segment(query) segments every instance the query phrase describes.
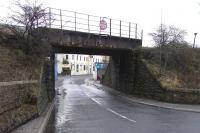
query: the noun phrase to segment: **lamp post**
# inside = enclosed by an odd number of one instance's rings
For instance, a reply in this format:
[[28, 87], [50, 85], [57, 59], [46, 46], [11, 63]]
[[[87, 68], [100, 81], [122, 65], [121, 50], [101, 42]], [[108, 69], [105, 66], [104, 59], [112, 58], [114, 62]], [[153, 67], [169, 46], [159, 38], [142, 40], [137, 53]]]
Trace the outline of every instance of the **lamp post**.
[[197, 33], [194, 33], [194, 38], [193, 49], [195, 46], [195, 42]]

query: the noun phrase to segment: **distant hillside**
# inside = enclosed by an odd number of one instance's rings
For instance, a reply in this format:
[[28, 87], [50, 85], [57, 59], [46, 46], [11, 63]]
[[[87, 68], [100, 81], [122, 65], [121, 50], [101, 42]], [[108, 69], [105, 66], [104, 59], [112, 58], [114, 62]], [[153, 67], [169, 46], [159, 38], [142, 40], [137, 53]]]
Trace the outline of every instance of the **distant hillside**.
[[150, 70], [156, 77], [161, 83], [163, 87], [172, 88], [185, 88], [200, 89], [200, 49], [196, 48], [195, 49], [188, 47], [181, 47], [177, 48], [173, 47], [166, 47], [168, 48], [163, 48], [161, 54], [162, 52], [161, 60], [162, 58], [161, 69], [161, 75], [160, 72], [160, 52], [159, 48], [143, 48], [142, 51], [142, 58], [145, 63]]

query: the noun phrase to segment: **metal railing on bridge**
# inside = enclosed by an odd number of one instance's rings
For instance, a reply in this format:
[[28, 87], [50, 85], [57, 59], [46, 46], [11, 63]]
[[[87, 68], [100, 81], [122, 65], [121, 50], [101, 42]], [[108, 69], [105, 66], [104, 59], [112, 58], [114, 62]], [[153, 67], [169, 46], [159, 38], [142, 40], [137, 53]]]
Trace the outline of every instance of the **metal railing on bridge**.
[[68, 30], [82, 32], [91, 33], [101, 35], [113, 36], [126, 38], [135, 39], [143, 39], [143, 30], [139, 28], [138, 24], [135, 23], [118, 20], [105, 17], [96, 16], [77, 12], [59, 9], [47, 7], [46, 9], [49, 15], [48, 22], [47, 21], [49, 29], [50, 28], [54, 28], [64, 30]]

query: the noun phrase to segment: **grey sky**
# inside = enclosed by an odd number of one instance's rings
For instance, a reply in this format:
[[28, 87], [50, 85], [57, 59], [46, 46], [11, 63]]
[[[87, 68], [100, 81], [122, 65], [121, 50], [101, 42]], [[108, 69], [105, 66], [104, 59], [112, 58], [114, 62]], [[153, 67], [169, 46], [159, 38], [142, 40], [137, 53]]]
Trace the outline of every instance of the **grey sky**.
[[[153, 42], [152, 43], [151, 38], [147, 33], [153, 32], [156, 27], [161, 23], [161, 8], [163, 11], [163, 23], [171, 25], [174, 25], [179, 28], [184, 29], [189, 33], [186, 39], [189, 43], [193, 43], [194, 33], [195, 32], [199, 33], [196, 40], [197, 45], [200, 47], [200, 5], [199, 7], [200, 0], [40, 0], [46, 6], [76, 11], [104, 17], [109, 17], [137, 23], [144, 29], [144, 39], [143, 46], [152, 46]], [[9, 13], [7, 7], [15, 0], [0, 0], [0, 8], [1, 16], [5, 16]]]

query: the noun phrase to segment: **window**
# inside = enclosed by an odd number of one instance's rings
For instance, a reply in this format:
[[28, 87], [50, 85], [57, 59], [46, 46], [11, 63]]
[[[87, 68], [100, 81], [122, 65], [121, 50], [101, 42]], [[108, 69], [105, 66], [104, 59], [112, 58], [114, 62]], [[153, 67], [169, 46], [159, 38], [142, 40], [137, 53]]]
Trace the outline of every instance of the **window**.
[[77, 56], [77, 61], [78, 59], [78, 54]]
[[68, 59], [68, 55], [66, 55], [66, 59]]
[[72, 60], [74, 60], [74, 55], [72, 55]]
[[80, 62], [81, 60], [81, 55], [80, 57]]
[[95, 71], [95, 66], [93, 66], [93, 71]]
[[86, 69], [86, 65], [84, 65], [84, 72]]
[[79, 65], [77, 63], [76, 67], [76, 71], [79, 72]]

